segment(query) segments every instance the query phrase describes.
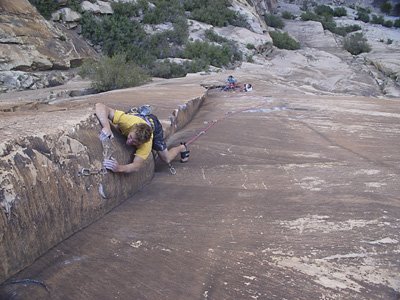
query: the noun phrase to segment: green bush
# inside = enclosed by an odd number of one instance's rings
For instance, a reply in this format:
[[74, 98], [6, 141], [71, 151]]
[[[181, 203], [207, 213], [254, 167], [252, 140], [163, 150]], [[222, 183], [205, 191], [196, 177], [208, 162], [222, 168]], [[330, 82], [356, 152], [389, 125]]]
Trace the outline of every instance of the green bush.
[[393, 12], [392, 12], [394, 16], [400, 16], [400, 3], [396, 3], [398, 4], [395, 4], [393, 8]]
[[203, 70], [207, 68], [207, 64], [203, 61], [199, 60], [195, 60], [190, 62], [188, 61], [181, 64], [175, 63], [168, 60], [163, 61], [155, 63], [151, 70], [151, 75], [155, 77], [167, 78], [173, 78], [182, 77], [189, 73], [195, 73]]
[[147, 40], [147, 35], [139, 23], [132, 21], [126, 16], [116, 15], [107, 16], [98, 19], [90, 14], [84, 13], [81, 21], [82, 29], [82, 35], [86, 38], [90, 40], [95, 44], [101, 46], [104, 54], [110, 57], [118, 53], [127, 53], [128, 58], [130, 59], [134, 58], [138, 62], [141, 56], [145, 55], [146, 49], [143, 49], [143, 43]]
[[286, 11], [282, 12], [282, 17], [283, 19], [287, 19], [290, 20], [295, 19], [295, 16], [291, 13], [289, 11]]
[[255, 49], [255, 45], [250, 43], [247, 43], [246, 46], [246, 48], [250, 50], [254, 50]]
[[319, 22], [321, 20], [319, 16], [312, 12], [308, 11], [303, 13], [302, 13], [300, 17], [302, 21], [317, 21]]
[[368, 23], [370, 20], [369, 14], [367, 12], [360, 10], [362, 11], [358, 11], [357, 14], [356, 20], [359, 20], [365, 23]]
[[29, 0], [32, 5], [36, 7], [39, 12], [45, 19], [49, 19], [51, 18], [51, 14], [56, 11], [59, 7], [59, 5], [56, 1], [52, 0]]
[[351, 53], [351, 54], [356, 55], [361, 54], [359, 53], [369, 52], [371, 49], [368, 43], [367, 44], [367, 40], [362, 33], [355, 33], [351, 35], [344, 38], [344, 49]]
[[347, 16], [347, 12], [345, 8], [343, 7], [336, 7], [334, 10], [333, 14], [336, 18], [337, 17]]
[[383, 16], [378, 16], [374, 14], [371, 17], [371, 21], [369, 21], [373, 24], [378, 24], [383, 25], [385, 21]]
[[249, 63], [254, 63], [254, 59], [252, 55], [246, 55], [246, 61]]
[[393, 27], [394, 24], [393, 21], [390, 20], [386, 20], [383, 25], [384, 27], [388, 27], [389, 28]]
[[314, 8], [314, 12], [318, 15], [323, 16], [333, 16], [334, 14], [334, 10], [330, 7], [326, 5], [319, 5]]
[[264, 17], [266, 24], [271, 27], [276, 28], [282, 29], [284, 26], [285, 25], [284, 22], [281, 17], [271, 14], [266, 14]]
[[152, 24], [159, 24], [167, 22], [173, 22], [178, 18], [184, 16], [184, 10], [179, 0], [158, 0], [154, 1], [151, 1], [155, 4], [155, 8], [149, 9], [144, 10], [143, 23]]
[[392, 9], [392, 5], [389, 1], [385, 1], [385, 2], [381, 4], [380, 8], [382, 13], [388, 14], [390, 13]]
[[312, 1], [310, 0], [303, 0], [302, 3], [301, 8], [300, 6], [300, 10], [305, 11], [305, 12], [309, 10], [309, 7], [313, 4], [311, 3]]
[[357, 6], [356, 9], [359, 13], [360, 12], [370, 14], [371, 12], [371, 8], [369, 7], [365, 7]]
[[222, 46], [210, 44], [211, 43], [205, 42], [196, 41], [187, 43], [183, 53], [183, 58], [194, 59], [199, 59], [204, 62], [208, 65], [212, 65], [218, 67], [228, 66], [236, 61], [241, 60], [242, 56], [233, 43], [224, 43]]
[[142, 3], [143, 1], [140, 3], [135, 4], [131, 3], [117, 2], [112, 2], [111, 5], [115, 15], [123, 15], [129, 17], [138, 17], [140, 13], [141, 10], [145, 10], [144, 11], [148, 10], [148, 6], [146, 1], [146, 3]]
[[251, 29], [251, 26], [247, 21], [246, 17], [239, 13], [236, 13], [234, 18], [228, 22], [233, 26], [240, 27], [244, 28]]
[[173, 25], [174, 30], [173, 31], [170, 36], [170, 41], [177, 44], [178, 45], [184, 45], [187, 41], [189, 36], [188, 27], [188, 23], [186, 17], [179, 17], [174, 20]]
[[300, 43], [295, 40], [291, 37], [289, 35], [287, 32], [283, 32], [273, 31], [269, 33], [273, 41], [273, 45], [280, 49], [295, 50], [300, 48]]
[[346, 26], [338, 27], [334, 28], [332, 32], [339, 35], [344, 36], [345, 36], [349, 33], [356, 31], [361, 30], [361, 27], [358, 25], [350, 25]]
[[361, 30], [361, 27], [358, 25], [348, 25], [343, 27], [347, 33], [350, 33], [356, 31]]
[[77, 12], [78, 12], [82, 13], [79, 0], [67, 0], [65, 4], [61, 5], [59, 1], [51, 0], [29, 0], [30, 3], [37, 8], [38, 11], [44, 18], [49, 20], [51, 18], [51, 14], [59, 9], [59, 8], [64, 7], [68, 7]]
[[335, 32], [336, 26], [337, 26], [335, 21], [333, 20], [332, 16], [326, 15], [320, 19], [320, 21], [322, 25], [325, 30], [328, 30], [332, 32]]
[[394, 23], [394, 27], [399, 28], [400, 28], [400, 18], [399, 18], [397, 19], [396, 19]]
[[211, 29], [207, 29], [206, 31], [205, 29], [205, 38], [209, 40], [210, 42], [214, 42], [222, 44], [223, 43], [228, 42], [228, 39], [225, 38], [221, 36], [216, 33], [215, 32], [215, 31]]
[[238, 13], [233, 11], [228, 8], [231, 5], [229, 0], [186, 0], [183, 4], [185, 10], [189, 11], [192, 18], [198, 21], [203, 22], [217, 26], [221, 27], [229, 25], [229, 24], [237, 26], [247, 27], [249, 26], [245, 20], [245, 18]]
[[134, 63], [127, 61], [125, 55], [118, 54], [111, 57], [104, 56], [98, 61], [90, 60], [85, 62], [82, 66], [79, 73], [83, 77], [87, 77], [91, 79], [93, 88], [100, 92], [136, 86], [140, 85], [148, 81], [149, 79], [148, 75]]

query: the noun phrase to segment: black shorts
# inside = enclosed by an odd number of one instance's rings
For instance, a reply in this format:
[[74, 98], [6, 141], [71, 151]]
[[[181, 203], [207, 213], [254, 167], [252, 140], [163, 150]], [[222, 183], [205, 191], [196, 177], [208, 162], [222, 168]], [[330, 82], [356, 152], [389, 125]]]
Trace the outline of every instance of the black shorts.
[[153, 138], [152, 149], [156, 151], [162, 151], [168, 148], [167, 147], [167, 146], [164, 139], [162, 125], [156, 116], [152, 114], [151, 113], [148, 117], [153, 124], [151, 125], [154, 125], [153, 130]]

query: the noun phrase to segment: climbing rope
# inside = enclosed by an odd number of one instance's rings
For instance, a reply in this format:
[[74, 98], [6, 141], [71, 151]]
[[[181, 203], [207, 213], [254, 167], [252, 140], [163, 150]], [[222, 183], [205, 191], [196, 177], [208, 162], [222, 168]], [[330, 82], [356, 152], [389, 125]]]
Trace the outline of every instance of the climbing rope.
[[225, 114], [222, 118], [215, 120], [211, 121], [208, 125], [193, 136], [185, 143], [188, 145], [189, 145], [194, 142], [201, 136], [206, 134], [209, 129], [210, 129], [219, 122], [220, 122], [236, 114], [249, 110], [258, 108], [264, 105], [265, 105], [266, 102], [264, 102], [260, 104], [259, 105], [243, 109], [235, 111], [230, 111], [226, 113]]

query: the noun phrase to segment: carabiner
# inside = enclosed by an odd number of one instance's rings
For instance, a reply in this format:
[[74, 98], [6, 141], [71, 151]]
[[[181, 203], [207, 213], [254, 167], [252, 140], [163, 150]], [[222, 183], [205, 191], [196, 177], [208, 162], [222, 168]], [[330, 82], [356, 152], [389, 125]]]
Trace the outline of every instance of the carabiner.
[[91, 173], [90, 169], [86, 168], [82, 168], [78, 173], [78, 176], [90, 176], [91, 174]]
[[168, 164], [169, 170], [172, 175], [176, 175], [176, 169], [171, 165], [173, 164]]
[[107, 174], [107, 169], [104, 167], [103, 167], [99, 170], [98, 174], [103, 175]]

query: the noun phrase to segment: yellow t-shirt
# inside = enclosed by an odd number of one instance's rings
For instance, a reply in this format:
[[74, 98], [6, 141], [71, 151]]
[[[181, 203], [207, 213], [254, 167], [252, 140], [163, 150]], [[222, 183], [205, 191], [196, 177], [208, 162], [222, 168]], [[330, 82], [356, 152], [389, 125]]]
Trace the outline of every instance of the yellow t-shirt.
[[[117, 125], [121, 132], [124, 136], [127, 136], [131, 130], [132, 126], [136, 124], [140, 124], [143, 123], [147, 124], [146, 121], [141, 118], [137, 116], [126, 114], [124, 112], [117, 110], [115, 110], [114, 117], [112, 123], [115, 125]], [[152, 143], [153, 135], [152, 135], [149, 141], [137, 147], [135, 155], [136, 155], [144, 159], [147, 159], [151, 151], [152, 147]]]

